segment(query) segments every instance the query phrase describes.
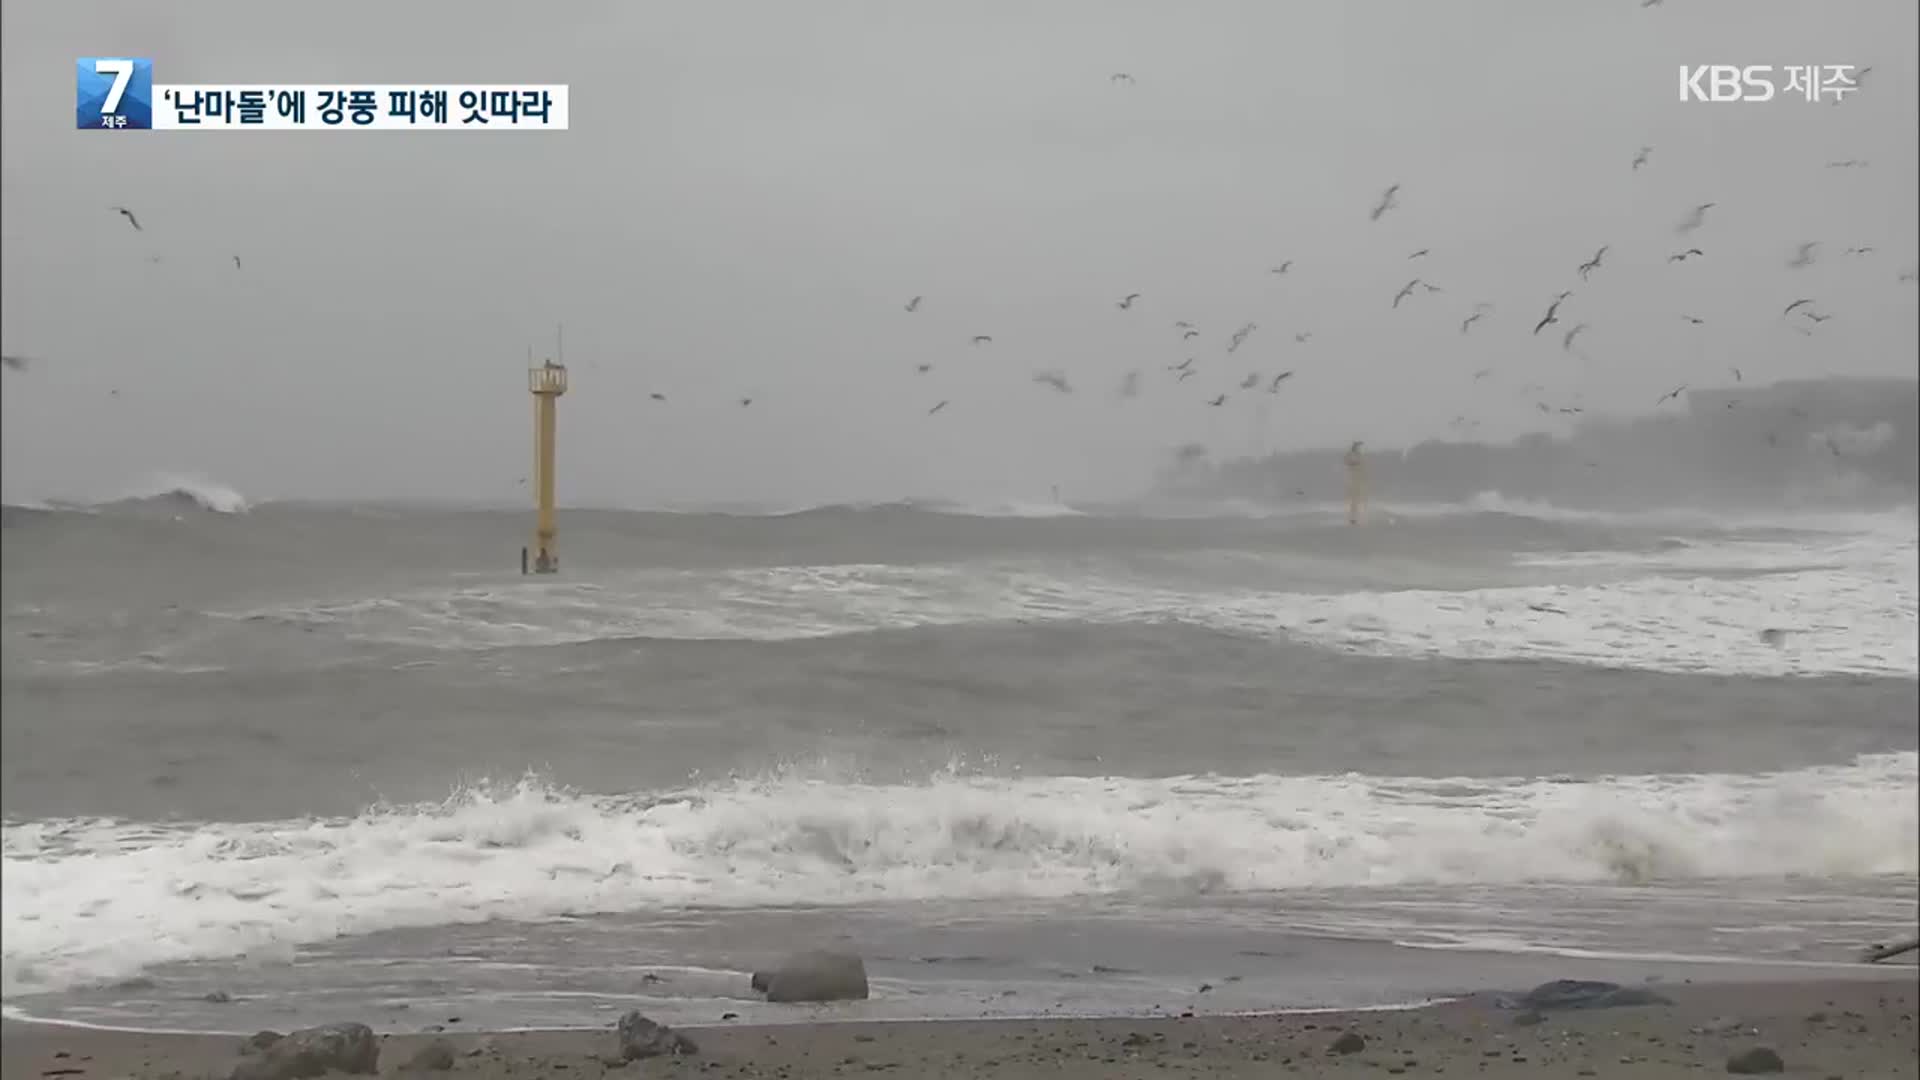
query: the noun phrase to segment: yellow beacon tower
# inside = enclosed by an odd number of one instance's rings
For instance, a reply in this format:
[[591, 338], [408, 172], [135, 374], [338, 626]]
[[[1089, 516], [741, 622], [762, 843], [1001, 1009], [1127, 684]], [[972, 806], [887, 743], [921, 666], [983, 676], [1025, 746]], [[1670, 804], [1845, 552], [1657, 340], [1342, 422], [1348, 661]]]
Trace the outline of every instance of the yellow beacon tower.
[[[529, 369], [529, 387], [535, 406], [534, 480], [537, 517], [535, 541], [532, 551], [531, 573], [553, 574], [558, 568], [555, 520], [555, 464], [557, 400], [567, 389], [567, 370], [562, 364], [550, 360]], [[522, 550], [522, 572], [529, 572], [528, 551]]]

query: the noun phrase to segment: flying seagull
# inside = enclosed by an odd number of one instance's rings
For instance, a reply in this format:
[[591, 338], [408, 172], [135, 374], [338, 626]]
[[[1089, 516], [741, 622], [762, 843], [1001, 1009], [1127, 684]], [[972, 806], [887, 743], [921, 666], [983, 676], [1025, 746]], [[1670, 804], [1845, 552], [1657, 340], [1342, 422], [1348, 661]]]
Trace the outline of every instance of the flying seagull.
[[111, 208], [125, 217], [132, 227], [137, 231], [143, 231], [143, 229], [134, 213], [130, 210], [122, 206], [116, 206]]
[[1293, 264], [1293, 260], [1287, 260], [1276, 267], [1270, 268], [1270, 273], [1276, 275], [1285, 275], [1290, 269]]
[[1142, 294], [1134, 293], [1126, 295], [1115, 305], [1122, 310], [1130, 309], [1132, 303]]
[[1431, 253], [1429, 248], [1423, 248], [1411, 253], [1407, 258], [1411, 260], [1423, 257]]
[[1193, 370], [1185, 370], [1180, 372], [1176, 379], [1176, 382], [1183, 382], [1188, 378], [1192, 377], [1195, 373]]
[[1193, 324], [1184, 320], [1173, 322], [1173, 328], [1184, 330], [1193, 329]]
[[1565, 298], [1564, 293], [1561, 297], [1557, 297], [1550, 306], [1543, 318], [1538, 322], [1533, 330], [1533, 334], [1537, 335], [1546, 326], [1557, 322], [1557, 310]]
[[1192, 329], [1187, 329], [1182, 336], [1183, 340], [1187, 340], [1199, 336], [1199, 331]]
[[1472, 380], [1477, 382], [1488, 376], [1492, 373], [1491, 369], [1481, 369], [1473, 373]]
[[1251, 373], [1243, 379], [1239, 385], [1239, 389], [1245, 390], [1254, 388], [1258, 384], [1260, 377], [1258, 373]]
[[936, 414], [943, 410], [949, 403], [947, 400], [943, 400], [938, 403], [928, 410], [928, 415]]
[[1632, 169], [1636, 171], [1648, 162], [1651, 153], [1653, 149], [1651, 146], [1642, 146], [1632, 161]]
[[1179, 372], [1187, 371], [1195, 361], [1194, 358], [1189, 358], [1180, 364], [1168, 367], [1168, 371]]
[[650, 399], [657, 402], [666, 402], [667, 400], [666, 396], [661, 393], [655, 392], [649, 394]]
[[0, 362], [7, 370], [23, 371], [28, 367], [29, 361], [27, 357], [16, 355], [5, 355], [0, 357]]
[[924, 297], [917, 295], [909, 300], [905, 306], [905, 310], [910, 313], [915, 312]]
[[976, 335], [971, 339], [971, 343], [976, 346], [984, 344], [989, 344], [993, 342], [993, 338], [988, 335]]
[[931, 363], [921, 363], [916, 366], [916, 374], [925, 374], [930, 372], [933, 366]]
[[1275, 376], [1268, 387], [1268, 393], [1276, 393], [1282, 383], [1294, 375], [1293, 371], [1289, 370], [1280, 373]]
[[1802, 314], [1817, 324], [1831, 319], [1834, 316], [1822, 314], [1816, 311], [1810, 309]]
[[1861, 168], [1869, 166], [1869, 162], [1858, 159], [1848, 159], [1844, 160], [1827, 162], [1826, 168], [1832, 169], [1839, 168]]
[[1687, 390], [1687, 386], [1682, 385], [1660, 397], [1656, 402], [1656, 406], [1664, 403], [1669, 400], [1677, 400], [1680, 395]]
[[1791, 313], [1796, 309], [1804, 305], [1811, 305], [1814, 301], [1809, 298], [1804, 298], [1795, 300], [1784, 308], [1782, 314], [1783, 316]]
[[1072, 389], [1064, 375], [1058, 372], [1041, 372], [1033, 376], [1033, 382], [1049, 386], [1061, 393], [1071, 393]]
[[753, 402], [753, 397], [744, 397], [739, 400], [739, 405], [743, 408], [750, 406]]
[[1743, 382], [1743, 375], [1741, 371], [1738, 367], [1730, 367], [1729, 370], [1734, 377], [1737, 383]]
[[[1853, 78], [1853, 86], [1847, 89], [1856, 90], [1863, 87], [1867, 75], [1874, 69], [1871, 65], [1859, 67]], [[1844, 93], [1836, 93], [1831, 105], [1839, 105], [1844, 98]]]
[[1421, 280], [1417, 278], [1408, 282], [1396, 295], [1393, 300], [1392, 307], [1397, 309], [1400, 302], [1412, 294], [1413, 290], [1422, 284]]
[[238, 255], [231, 256], [236, 269], [237, 270], [242, 269], [242, 261]]
[[1669, 263], [1676, 262], [1684, 262], [1689, 258], [1695, 256], [1703, 256], [1704, 252], [1700, 249], [1696, 248], [1690, 248], [1686, 250], [1669, 256], [1667, 260]]
[[1471, 325], [1484, 317], [1484, 313], [1476, 312], [1467, 317], [1460, 325], [1460, 333], [1464, 334], [1468, 333]]
[[1294, 334], [1294, 339], [1296, 343], [1303, 344], [1309, 341], [1313, 336], [1311, 332], [1302, 332]]
[[1875, 249], [1871, 246], [1863, 246], [1859, 247], [1849, 247], [1843, 253], [1843, 255], [1862, 255], [1870, 253]]
[[1718, 204], [1711, 202], [1707, 202], [1695, 207], [1687, 218], [1675, 229], [1677, 233], [1686, 234], [1704, 225], [1705, 212]]
[[1820, 246], [1820, 242], [1807, 242], [1799, 245], [1795, 256], [1786, 264], [1791, 268], [1804, 268], [1815, 261], [1814, 252]]
[[1583, 322], [1575, 325], [1566, 334], [1563, 339], [1563, 350], [1570, 351], [1573, 342], [1577, 336], [1588, 328], [1588, 324]]
[[1605, 255], [1609, 249], [1611, 245], [1603, 245], [1590, 260], [1580, 265], [1577, 270], [1582, 279], [1586, 280], [1592, 271], [1599, 268]]
[[1223, 393], [1208, 401], [1207, 404], [1212, 407], [1219, 407], [1226, 401], [1227, 395]]
[[1384, 213], [1397, 206], [1396, 196], [1401, 186], [1398, 182], [1386, 188], [1379, 200], [1370, 213], [1370, 220], [1377, 222]]
[[1698, 317], [1687, 314], [1682, 314], [1681, 318], [1693, 325], [1704, 325], [1704, 320]]
[[1132, 85], [1137, 81], [1130, 74], [1122, 72], [1123, 73], [1115, 73], [1110, 76], [1110, 82], [1115, 84]]

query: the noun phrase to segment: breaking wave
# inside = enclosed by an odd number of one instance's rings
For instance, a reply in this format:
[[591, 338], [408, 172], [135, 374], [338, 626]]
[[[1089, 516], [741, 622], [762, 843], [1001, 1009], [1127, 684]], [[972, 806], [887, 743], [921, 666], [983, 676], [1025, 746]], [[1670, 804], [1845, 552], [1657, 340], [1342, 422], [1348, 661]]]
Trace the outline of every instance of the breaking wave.
[[8, 512], [82, 513], [92, 515], [132, 510], [197, 510], [226, 515], [247, 514], [254, 505], [236, 489], [216, 481], [198, 477], [168, 474], [132, 488], [128, 493], [104, 500], [92, 501], [49, 499], [7, 505]]
[[1754, 775], [1644, 775], [1575, 780], [1304, 776], [1011, 779], [944, 774], [917, 785], [869, 785], [790, 774], [643, 795], [590, 797], [527, 779], [517, 785], [460, 791], [439, 805], [372, 808], [353, 818], [234, 823], [133, 824], [95, 819], [13, 823], [4, 828], [4, 989], [9, 995], [122, 978], [158, 962], [239, 955], [383, 929], [677, 908], [1100, 896], [1140, 891], [1219, 895], [1323, 888], [1475, 883], [1620, 882], [1811, 875], [1914, 875], [1920, 842], [1915, 799], [1917, 754], [1865, 755], [1851, 764]]

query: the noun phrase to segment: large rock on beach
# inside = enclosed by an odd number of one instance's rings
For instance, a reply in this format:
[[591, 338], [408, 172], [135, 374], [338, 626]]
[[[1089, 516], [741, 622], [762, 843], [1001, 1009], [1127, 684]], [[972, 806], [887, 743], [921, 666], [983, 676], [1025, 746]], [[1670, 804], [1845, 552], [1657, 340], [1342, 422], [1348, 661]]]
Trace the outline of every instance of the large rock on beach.
[[364, 1075], [378, 1073], [379, 1046], [369, 1026], [358, 1023], [343, 1023], [298, 1030], [273, 1041], [239, 1063], [230, 1074], [230, 1080], [303, 1080], [333, 1072]]
[[649, 1019], [637, 1011], [630, 1011], [621, 1017], [616, 1026], [620, 1047], [620, 1060], [629, 1062], [646, 1058], [697, 1054], [699, 1048], [690, 1037]]
[[1556, 980], [1535, 987], [1517, 1000], [1518, 1007], [1543, 1012], [1563, 1010], [1590, 1009], [1673, 1004], [1669, 998], [1644, 988], [1624, 987], [1611, 982], [1576, 980]]
[[1768, 1047], [1754, 1047], [1731, 1055], [1726, 1064], [1726, 1071], [1730, 1074], [1751, 1075], [1780, 1073], [1785, 1071], [1784, 1063], [1778, 1053]]
[[765, 993], [768, 1001], [785, 1003], [863, 1000], [869, 997], [869, 986], [863, 962], [857, 955], [828, 951], [809, 951], [790, 956], [776, 968], [754, 973], [750, 982], [754, 989]]

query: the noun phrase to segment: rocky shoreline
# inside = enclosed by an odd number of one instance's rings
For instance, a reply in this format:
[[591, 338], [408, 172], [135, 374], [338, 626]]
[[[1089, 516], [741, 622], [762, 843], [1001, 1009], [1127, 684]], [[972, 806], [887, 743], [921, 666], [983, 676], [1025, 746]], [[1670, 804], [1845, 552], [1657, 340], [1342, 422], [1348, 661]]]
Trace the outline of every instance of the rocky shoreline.
[[211, 1077], [253, 1080], [319, 1075], [327, 1067], [384, 1075], [486, 1078], [763, 1077], [793, 1080], [890, 1072], [909, 1077], [959, 1077], [1358, 1076], [1667, 1077], [1782, 1073], [1818, 1077], [1912, 1077], [1920, 1063], [1920, 976], [1910, 969], [1888, 971], [1885, 979], [1627, 987], [1562, 981], [1511, 995], [1486, 994], [1421, 1009], [1139, 1019], [949, 1021], [715, 1026], [675, 1032], [632, 1012], [611, 1030], [379, 1035], [354, 1022], [294, 1033], [253, 1036], [121, 1032], [10, 1022], [5, 1027], [2, 1077]]

